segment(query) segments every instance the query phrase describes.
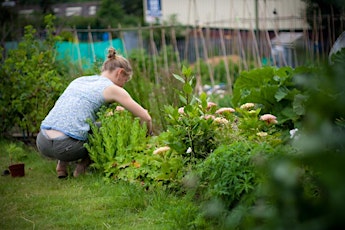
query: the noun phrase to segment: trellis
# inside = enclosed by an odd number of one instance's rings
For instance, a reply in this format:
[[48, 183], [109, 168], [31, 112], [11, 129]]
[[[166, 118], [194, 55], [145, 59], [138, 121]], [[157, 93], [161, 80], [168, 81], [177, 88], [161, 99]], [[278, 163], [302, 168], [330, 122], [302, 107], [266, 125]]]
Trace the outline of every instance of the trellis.
[[[215, 57], [220, 57], [224, 61], [226, 78], [228, 89], [231, 90], [234, 79], [231, 72], [233, 63], [228, 61], [231, 55], [240, 56], [238, 66], [240, 71], [245, 70], [249, 70], [250, 64], [256, 68], [263, 66], [262, 57], [269, 56], [272, 49], [271, 39], [279, 34], [278, 28], [272, 31], [262, 29], [258, 32], [252, 27], [246, 31], [240, 31], [239, 29], [213, 28], [205, 26], [201, 27], [197, 25], [184, 27], [184, 39], [178, 40], [176, 36], [176, 29], [179, 27], [172, 25], [154, 25], [123, 28], [119, 24], [117, 28], [96, 29], [88, 27], [87, 29], [69, 29], [73, 32], [77, 45], [79, 41], [78, 34], [83, 33], [88, 33], [88, 42], [92, 44], [94, 43], [93, 33], [108, 33], [108, 38], [110, 42], [114, 34], [118, 34], [124, 45], [126, 43], [123, 33], [127, 31], [136, 31], [138, 40], [137, 47], [140, 50], [147, 50], [153, 63], [156, 84], [161, 84], [159, 73], [159, 69], [163, 71], [165, 75], [171, 75], [168, 68], [173, 64], [168, 62], [167, 45], [172, 46], [177, 63], [174, 63], [179, 69], [174, 71], [181, 70], [182, 61], [186, 61], [195, 67], [197, 83], [197, 89], [200, 90], [203, 83], [200, 76], [200, 60], [205, 61], [208, 69], [209, 79], [213, 87], [216, 83], [214, 77], [214, 72], [212, 63], [208, 61]], [[305, 47], [305, 56], [311, 60], [318, 62], [325, 60], [336, 38], [334, 34], [335, 29], [334, 24], [335, 20], [340, 20], [340, 31], [344, 30], [344, 16], [335, 16], [333, 15], [321, 16], [320, 11], [314, 14], [314, 25], [312, 30], [304, 28], [302, 30]], [[164, 62], [163, 66], [158, 66], [157, 60], [157, 56], [159, 52], [163, 53], [163, 58]], [[274, 20], [290, 20], [292, 23], [296, 18], [287, 17], [283, 18], [277, 18]], [[322, 20], [327, 20], [328, 28], [321, 28]], [[154, 35], [156, 32], [162, 36], [160, 41], [155, 40]], [[276, 65], [278, 61], [273, 57], [268, 64]], [[287, 62], [283, 56], [280, 55], [281, 63], [287, 66]], [[144, 30], [149, 34], [148, 41], [143, 38]], [[327, 30], [328, 37], [324, 39], [323, 35], [325, 30]], [[125, 46], [124, 55], [128, 56], [128, 51]], [[260, 24], [264, 24], [267, 18], [263, 18]], [[318, 50], [313, 47], [314, 43], [318, 45]], [[294, 27], [292, 24], [290, 32], [294, 32]], [[157, 42], [161, 43], [158, 50], [157, 46]], [[295, 50], [294, 58], [298, 58]], [[148, 67], [144, 65], [144, 73]], [[217, 49], [219, 54], [213, 51]], [[93, 56], [94, 54], [93, 45], [92, 47]], [[254, 18], [251, 23], [254, 23]]]

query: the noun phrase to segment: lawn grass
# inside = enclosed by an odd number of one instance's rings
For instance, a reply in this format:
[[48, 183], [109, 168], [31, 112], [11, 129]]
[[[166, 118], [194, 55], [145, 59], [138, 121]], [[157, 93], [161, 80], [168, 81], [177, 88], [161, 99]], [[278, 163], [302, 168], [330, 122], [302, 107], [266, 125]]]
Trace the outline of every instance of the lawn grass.
[[[51, 230], [60, 229], [176, 229], [195, 229], [195, 220], [199, 216], [197, 207], [189, 196], [177, 196], [163, 189], [157, 189], [153, 191], [146, 191], [139, 185], [129, 184], [124, 182], [108, 183], [103, 180], [102, 175], [96, 172], [90, 172], [77, 178], [57, 179], [55, 170], [56, 162], [42, 157], [34, 148], [25, 148], [26, 156], [22, 160], [25, 164], [25, 177], [1, 176], [0, 181], [0, 229], [47, 229]], [[1, 171], [7, 169], [10, 163], [7, 150], [8, 141], [0, 140], [0, 165]]]

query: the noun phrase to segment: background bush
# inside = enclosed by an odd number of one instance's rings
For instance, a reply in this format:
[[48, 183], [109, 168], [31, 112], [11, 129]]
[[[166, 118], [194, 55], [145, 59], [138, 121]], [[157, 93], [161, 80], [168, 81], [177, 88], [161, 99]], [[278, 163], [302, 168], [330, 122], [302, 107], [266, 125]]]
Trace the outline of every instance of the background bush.
[[39, 131], [40, 123], [50, 109], [51, 108], [71, 77], [61, 72], [63, 65], [55, 60], [56, 54], [54, 47], [58, 37], [54, 36], [53, 17], [48, 15], [45, 19], [47, 32], [45, 40], [40, 41], [35, 38], [36, 30], [31, 26], [25, 27], [25, 35], [23, 39], [19, 44], [18, 48], [10, 51], [1, 68], [2, 80], [0, 85], [1, 99], [0, 105], [1, 127], [1, 132], [4, 133], [10, 130], [14, 127], [19, 127], [26, 136], [31, 136]]

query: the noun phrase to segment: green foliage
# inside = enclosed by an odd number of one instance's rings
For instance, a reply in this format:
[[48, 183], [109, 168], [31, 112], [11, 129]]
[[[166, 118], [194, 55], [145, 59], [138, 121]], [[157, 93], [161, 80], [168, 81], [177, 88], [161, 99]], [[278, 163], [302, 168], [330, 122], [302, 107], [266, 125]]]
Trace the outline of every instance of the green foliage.
[[0, 108], [2, 133], [16, 126], [20, 127], [24, 131], [29, 135], [38, 132], [40, 123], [64, 88], [64, 80], [62, 75], [59, 71], [59, 64], [55, 59], [56, 54], [54, 48], [55, 42], [58, 38], [53, 35], [54, 30], [53, 23], [54, 18], [50, 15], [45, 18], [46, 28], [47, 33], [45, 40], [41, 42], [35, 39], [36, 30], [31, 26], [25, 27], [25, 35], [23, 39], [19, 44], [18, 48], [9, 52], [8, 56], [1, 67], [1, 71], [3, 79], [0, 84], [1, 100]]
[[184, 67], [182, 71], [183, 76], [181, 76], [174, 74], [174, 77], [183, 84], [182, 91], [177, 91], [177, 93], [183, 106], [179, 110], [172, 106], [166, 106], [165, 110], [167, 118], [166, 118], [168, 125], [167, 131], [165, 135], [166, 144], [191, 161], [198, 159], [203, 159], [216, 148], [215, 134], [217, 125], [212, 120], [207, 118], [206, 113], [210, 112], [211, 114], [214, 110], [207, 108], [207, 98], [205, 94], [200, 95], [200, 99], [196, 98], [193, 92], [193, 78], [191, 69]]
[[206, 199], [215, 198], [221, 199], [226, 207], [233, 207], [242, 197], [244, 195], [253, 191], [257, 184], [255, 170], [252, 160], [253, 156], [253, 149], [255, 148], [254, 144], [242, 142], [236, 142], [228, 146], [219, 146], [205, 161], [198, 165], [198, 168], [200, 176], [200, 183], [204, 184], [206, 192], [202, 194], [206, 195]]
[[15, 31], [13, 27], [14, 23], [12, 22], [15, 21], [18, 19], [18, 13], [11, 7], [5, 7], [1, 5], [0, 8], [0, 13], [1, 11], [0, 18], [0, 24], [1, 30], [0, 32], [1, 42], [7, 41], [13, 39], [14, 35], [15, 35]]
[[22, 162], [28, 157], [26, 151], [24, 144], [20, 142], [16, 143], [17, 142], [11, 142], [7, 143], [1, 143], [3, 144], [7, 145], [6, 146], [5, 152], [8, 154], [9, 158], [9, 162], [10, 164], [15, 163]]
[[114, 27], [118, 27], [118, 24], [136, 26], [143, 22], [143, 14], [142, 1], [138, 0], [123, 0], [115, 2], [111, 0], [102, 0], [99, 8], [97, 11], [97, 15], [96, 19], [100, 22], [100, 26], [104, 28], [108, 26]]
[[[149, 111], [153, 118], [153, 125], [155, 133], [158, 133], [166, 129], [166, 122], [164, 114], [164, 105], [178, 105], [180, 102], [177, 94], [176, 93], [176, 88], [180, 88], [179, 82], [172, 76], [165, 71], [163, 67], [163, 62], [160, 63], [158, 67], [158, 73], [154, 67], [154, 62], [144, 50], [133, 50], [129, 57], [131, 61], [134, 74], [132, 80], [126, 84], [125, 88], [130, 93], [134, 100], [139, 101]], [[155, 84], [156, 75], [160, 81], [165, 83], [159, 84]], [[176, 71], [174, 65], [170, 65], [171, 71]], [[161, 61], [164, 57], [158, 56], [157, 59]]]
[[90, 124], [92, 133], [89, 137], [89, 141], [85, 145], [93, 162], [94, 160], [93, 166], [105, 173], [107, 177], [116, 176], [121, 168], [128, 167], [135, 159], [132, 157], [137, 153], [141, 153], [146, 147], [147, 143], [146, 132], [147, 134], [147, 129], [145, 125], [141, 125], [138, 118], [132, 118], [132, 115], [127, 111], [117, 111], [110, 108], [105, 114], [105, 109], [103, 108], [100, 113], [99, 120], [101, 126], [99, 128], [97, 124]]
[[311, 70], [304, 67], [301, 67], [295, 70], [290, 67], [274, 68], [276, 67], [262, 67], [264, 68], [247, 71], [243, 71], [240, 76], [236, 81], [234, 86], [232, 102], [235, 107], [245, 103], [250, 102], [258, 104], [261, 108], [262, 113], [267, 113], [274, 114], [278, 119], [281, 126], [288, 129], [292, 129], [299, 126], [299, 122], [305, 113], [304, 108], [304, 104], [307, 99], [307, 96], [304, 91], [298, 89], [294, 81], [295, 75], [301, 73], [301, 72], [306, 73]]
[[343, 63], [345, 59], [345, 48], [342, 48], [339, 50], [334, 54], [332, 54], [331, 59], [332, 63]]
[[127, 111], [115, 111], [112, 106], [108, 108], [103, 107], [99, 114], [100, 127], [96, 124], [91, 124], [92, 134], [89, 135], [89, 141], [85, 145], [93, 162], [93, 167], [102, 172], [107, 180], [114, 180], [127, 181], [133, 183], [139, 183], [146, 187], [163, 185], [167, 185], [173, 187], [180, 183], [183, 173], [183, 160], [181, 156], [175, 152], [170, 150], [163, 153], [154, 153], [154, 150], [161, 141], [154, 137], [147, 137], [147, 126], [141, 125], [138, 118], [133, 118], [131, 114]]
[[258, 222], [261, 229], [331, 229], [344, 227], [343, 215], [345, 204], [341, 194], [345, 194], [345, 186], [341, 181], [345, 174], [343, 165], [345, 152], [344, 145], [345, 131], [342, 121], [345, 116], [343, 91], [344, 87], [343, 74], [345, 70], [344, 59], [333, 58], [338, 61], [331, 65], [325, 64], [318, 66], [311, 75], [307, 72], [308, 77], [301, 75], [296, 79], [298, 86], [308, 91], [309, 97], [305, 104], [306, 115], [298, 135], [292, 142], [293, 146], [296, 150], [267, 161], [260, 167], [265, 177], [257, 194], [258, 196], [256, 204], [251, 208], [252, 212], [242, 213], [241, 228], [249, 229], [258, 227]]

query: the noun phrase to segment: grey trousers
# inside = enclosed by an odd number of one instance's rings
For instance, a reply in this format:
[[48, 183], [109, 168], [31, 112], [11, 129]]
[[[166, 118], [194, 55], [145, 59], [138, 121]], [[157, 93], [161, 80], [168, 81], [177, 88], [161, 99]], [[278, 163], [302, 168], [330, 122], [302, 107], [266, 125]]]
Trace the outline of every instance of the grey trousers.
[[87, 149], [83, 146], [85, 142], [66, 136], [63, 136], [55, 138], [50, 138], [45, 132], [45, 130], [40, 130], [36, 139], [36, 144], [39, 151], [43, 156], [50, 158], [57, 159], [63, 161], [75, 161], [86, 158], [88, 155]]

